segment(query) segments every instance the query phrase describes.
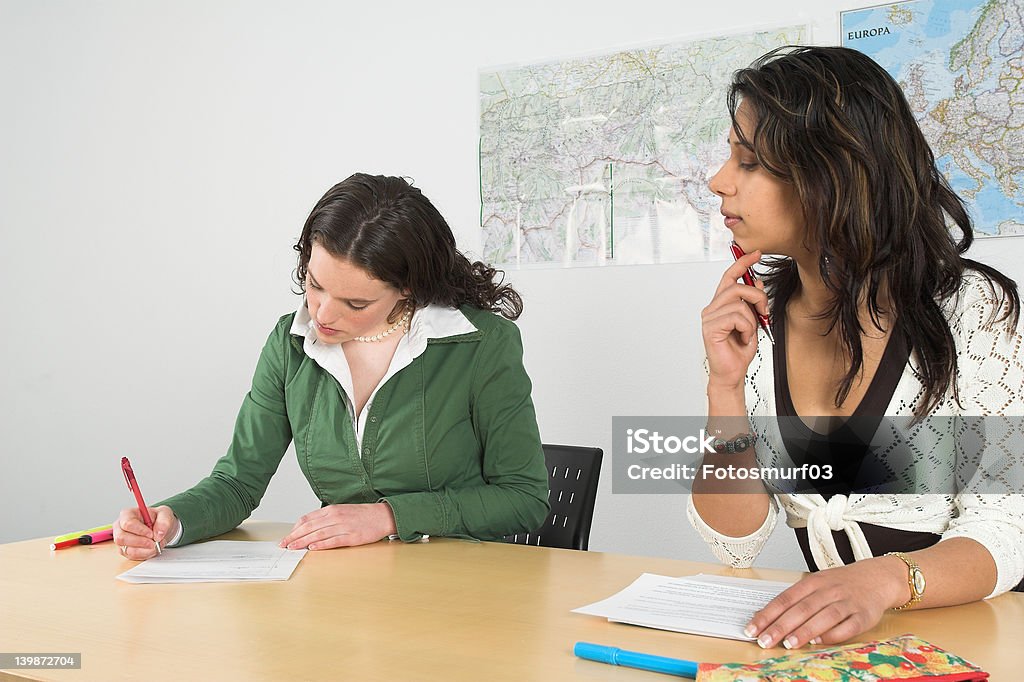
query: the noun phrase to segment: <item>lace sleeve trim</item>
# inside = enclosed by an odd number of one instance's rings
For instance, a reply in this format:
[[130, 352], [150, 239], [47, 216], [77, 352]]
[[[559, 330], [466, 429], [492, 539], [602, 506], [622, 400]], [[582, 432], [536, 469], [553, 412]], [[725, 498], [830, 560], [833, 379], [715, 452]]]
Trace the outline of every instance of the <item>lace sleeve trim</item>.
[[700, 516], [690, 495], [687, 501], [687, 512], [690, 523], [701, 537], [709, 546], [713, 554], [721, 561], [735, 568], [750, 568], [776, 526], [779, 508], [774, 496], [769, 497], [770, 507], [764, 523], [752, 533], [743, 537], [732, 537], [720, 533], [707, 524]]

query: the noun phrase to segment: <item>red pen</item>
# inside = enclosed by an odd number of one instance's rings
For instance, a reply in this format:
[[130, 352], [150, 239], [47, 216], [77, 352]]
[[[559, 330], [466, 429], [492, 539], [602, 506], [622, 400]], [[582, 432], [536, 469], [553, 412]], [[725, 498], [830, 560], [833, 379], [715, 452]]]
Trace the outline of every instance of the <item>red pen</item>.
[[[129, 488], [134, 495], [143, 521], [148, 527], [152, 529], [153, 523], [143, 498], [129, 461], [127, 457], [122, 457], [121, 464], [123, 473]], [[159, 543], [154, 539], [154, 543], [158, 554], [162, 553]]]
[[[771, 329], [769, 316], [758, 313], [755, 307], [754, 312], [758, 320], [759, 325], [765, 332], [771, 343], [775, 345], [775, 340]], [[743, 284], [750, 286], [755, 286], [755, 274], [751, 268], [747, 268], [742, 276]], [[746, 254], [735, 241], [731, 241], [729, 246], [735, 261], [738, 260]]]
[[57, 550], [79, 545], [80, 543], [79, 538], [72, 539], [51, 544], [50, 547], [51, 551], [53, 550]]

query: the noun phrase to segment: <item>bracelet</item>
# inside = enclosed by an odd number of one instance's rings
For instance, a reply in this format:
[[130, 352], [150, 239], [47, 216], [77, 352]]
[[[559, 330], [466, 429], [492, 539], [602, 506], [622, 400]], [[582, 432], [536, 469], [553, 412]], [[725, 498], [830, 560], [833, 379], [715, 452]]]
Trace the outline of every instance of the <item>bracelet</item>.
[[756, 441], [756, 436], [752, 433], [747, 433], [728, 440], [720, 438], [713, 439], [712, 445], [715, 451], [720, 454], [734, 454], [741, 453], [753, 446]]

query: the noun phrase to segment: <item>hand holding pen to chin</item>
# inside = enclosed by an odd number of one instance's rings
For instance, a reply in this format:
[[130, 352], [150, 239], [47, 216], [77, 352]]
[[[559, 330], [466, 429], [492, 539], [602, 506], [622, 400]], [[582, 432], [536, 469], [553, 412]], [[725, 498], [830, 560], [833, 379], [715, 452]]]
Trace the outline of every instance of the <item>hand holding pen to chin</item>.
[[760, 250], [740, 257], [725, 270], [711, 302], [702, 310], [702, 334], [709, 365], [709, 390], [716, 386], [734, 389], [742, 387], [747, 368], [755, 355], [759, 322], [758, 315], [768, 316], [768, 300], [762, 281], [756, 280], [752, 286], [738, 282], [761, 257]]
[[[770, 317], [767, 312], [763, 313], [755, 310], [759, 326], [764, 331], [770, 342], [774, 345], [775, 341], [771, 326]], [[752, 268], [748, 266], [741, 277], [743, 283], [748, 286], [757, 287], [757, 278]], [[730, 244], [730, 249], [735, 261], [741, 259], [745, 254], [742, 248], [733, 240]]]

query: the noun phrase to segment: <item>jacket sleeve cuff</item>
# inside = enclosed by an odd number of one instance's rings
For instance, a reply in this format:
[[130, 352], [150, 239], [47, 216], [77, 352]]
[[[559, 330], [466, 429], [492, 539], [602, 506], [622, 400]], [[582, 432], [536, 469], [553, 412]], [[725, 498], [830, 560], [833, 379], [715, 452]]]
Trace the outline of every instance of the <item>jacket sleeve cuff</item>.
[[414, 542], [426, 535], [444, 536], [449, 534], [450, 518], [444, 497], [438, 493], [432, 492], [401, 493], [380, 499], [392, 508], [399, 539], [405, 542]]
[[218, 533], [211, 532], [204, 520], [210, 518], [202, 501], [187, 491], [161, 501], [156, 506], [166, 505], [170, 507], [179, 521], [180, 529], [172, 542], [168, 546], [184, 546], [209, 537]]
[[164, 547], [175, 547], [179, 543], [183, 536], [184, 529], [184, 525], [179, 517], [178, 519], [178, 528], [175, 534], [171, 540], [165, 543]]

